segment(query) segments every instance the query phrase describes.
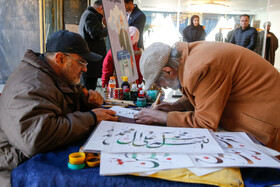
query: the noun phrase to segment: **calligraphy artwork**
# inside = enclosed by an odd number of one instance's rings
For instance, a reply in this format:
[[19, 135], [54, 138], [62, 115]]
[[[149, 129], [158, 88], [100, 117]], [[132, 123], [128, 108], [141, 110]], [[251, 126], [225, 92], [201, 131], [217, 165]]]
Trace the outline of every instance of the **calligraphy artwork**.
[[190, 155], [191, 159], [193, 160], [194, 164], [200, 167], [263, 167], [280, 168], [280, 164], [279, 161], [258, 149], [258, 148], [249, 138], [245, 138], [246, 134], [244, 133], [220, 132], [215, 133], [217, 137], [220, 142], [225, 148], [226, 152], [219, 154], [210, 154]]
[[86, 142], [83, 147], [83, 151], [88, 152], [95, 152], [106, 151], [112, 139], [114, 128], [115, 122], [103, 121], [102, 121], [93, 132], [89, 138]]
[[121, 154], [115, 153], [107, 153], [101, 152], [101, 160], [100, 175], [116, 175], [134, 173], [143, 172], [156, 171], [166, 169], [170, 169], [190, 167], [194, 167], [193, 163], [187, 154], [180, 154], [158, 153], [125, 153]]
[[107, 27], [110, 41], [111, 49], [112, 54], [118, 82], [120, 83], [122, 82], [121, 77], [127, 75], [129, 83], [133, 82], [138, 79], [138, 75], [136, 67], [134, 52], [132, 46], [126, 14], [124, 0], [119, 0], [115, 1], [109, 0], [103, 0], [103, 5], [106, 22]]
[[114, 106], [109, 109], [112, 110], [116, 112], [116, 116], [121, 116], [134, 119], [134, 115], [138, 113], [139, 111], [134, 110], [125, 108], [118, 106]]
[[165, 127], [153, 126], [141, 125], [125, 123], [121, 125], [115, 125], [114, 129], [114, 133], [113, 140], [110, 145], [108, 151], [113, 152], [153, 152], [176, 153], [222, 153], [224, 152], [215, 139], [212, 134], [210, 130], [206, 129], [190, 128], [179, 128]]
[[233, 148], [250, 149], [256, 149], [256, 147], [254, 143], [252, 141], [247, 135], [245, 132], [216, 132], [215, 134], [219, 141], [223, 146], [223, 147], [228, 148]]
[[83, 150], [86, 152], [101, 152], [101, 159], [100, 174], [105, 175], [115, 175], [131, 173], [151, 173], [165, 169], [187, 168], [198, 175], [202, 175], [213, 172], [225, 167], [261, 167], [280, 168], [280, 164], [278, 160], [270, 156], [264, 151], [254, 144], [254, 143], [245, 133], [233, 132], [221, 132], [213, 133], [206, 129], [161, 127], [108, 121], [102, 121], [97, 127], [85, 144]]
[[99, 151], [105, 151], [114, 153], [141, 152], [183, 153], [224, 153], [224, 150], [219, 145], [214, 136], [215, 136], [209, 129], [189, 128], [182, 128], [164, 127], [143, 125], [128, 123], [102, 121], [95, 130], [87, 141], [83, 147], [83, 149], [90, 152]]

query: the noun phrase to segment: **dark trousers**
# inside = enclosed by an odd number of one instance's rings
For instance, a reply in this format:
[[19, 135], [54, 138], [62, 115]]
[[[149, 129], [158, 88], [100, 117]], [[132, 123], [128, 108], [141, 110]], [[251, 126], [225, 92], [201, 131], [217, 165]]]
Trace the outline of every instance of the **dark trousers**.
[[89, 90], [90, 89], [95, 90], [97, 86], [97, 82], [98, 78], [94, 78], [84, 77], [84, 86]]

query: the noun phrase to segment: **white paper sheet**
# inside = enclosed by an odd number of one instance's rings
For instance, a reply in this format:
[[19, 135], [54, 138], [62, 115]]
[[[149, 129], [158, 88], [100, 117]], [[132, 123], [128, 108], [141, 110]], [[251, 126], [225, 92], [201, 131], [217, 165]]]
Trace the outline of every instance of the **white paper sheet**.
[[224, 152], [217, 142], [212, 132], [206, 129], [184, 128], [177, 128], [165, 127], [151, 126], [127, 123], [114, 122], [106, 121], [102, 121], [95, 130], [90, 137], [83, 147], [84, 151], [90, 152], [103, 151], [119, 153], [130, 152], [150, 152], [179, 153], [222, 153]]
[[113, 133], [114, 129], [115, 122], [103, 121], [102, 121], [91, 135], [85, 144], [84, 143], [83, 150], [85, 152], [98, 152], [107, 150], [109, 145], [112, 140]]
[[130, 109], [117, 106], [114, 106], [109, 109], [112, 110], [116, 112], [116, 116], [120, 116], [134, 119], [134, 115], [138, 113], [139, 111], [134, 110]]
[[271, 156], [279, 156], [280, 154], [279, 152], [275, 150], [259, 144], [255, 144], [259, 147], [258, 148], [262, 150], [262, 148], [265, 152], [266, 153]]
[[189, 170], [193, 173], [198, 176], [201, 176], [209, 174], [223, 169], [224, 168], [205, 168], [197, 167], [193, 167], [191, 168], [186, 168]]
[[214, 134], [216, 134], [219, 140], [225, 148], [226, 152], [221, 154], [199, 154], [201, 155], [195, 154], [190, 156], [196, 166], [203, 167], [261, 167], [280, 168], [280, 164], [279, 161], [268, 155], [257, 147], [245, 133], [229, 132], [218, 132]]
[[101, 160], [100, 175], [116, 175], [133, 173], [146, 172], [152, 173], [160, 170], [180, 168], [190, 167], [194, 167], [193, 163], [187, 154], [180, 154], [158, 153], [124, 153], [122, 154], [101, 152]]
[[[190, 170], [193, 173], [198, 176], [201, 176], [209, 174], [223, 169], [224, 168], [202, 168], [194, 167], [190, 167], [186, 169]], [[151, 175], [160, 171], [159, 169], [159, 171], [145, 172], [137, 173], [141, 176], [146, 176]], [[176, 169], [178, 168], [173, 168]]]
[[102, 151], [100, 171], [100, 175], [115, 175], [133, 173], [147, 174], [157, 172], [166, 169], [187, 168], [195, 174], [199, 176], [205, 175], [216, 171], [226, 167], [263, 167], [280, 168], [280, 164], [278, 160], [270, 156], [260, 149], [255, 144], [245, 133], [239, 132], [222, 132], [212, 133], [206, 129], [198, 129], [178, 128], [151, 126], [116, 122], [102, 121], [85, 144], [83, 150], [87, 152], [96, 151]]
[[208, 129], [194, 128], [184, 128], [164, 127], [143, 125], [139, 125], [135, 124], [126, 123], [119, 125], [115, 125], [114, 129], [114, 133], [113, 140], [109, 147], [108, 152], [119, 152], [117, 153], [126, 152], [148, 152], [181, 153], [223, 153], [224, 151], [217, 142], [217, 141], [212, 134]]

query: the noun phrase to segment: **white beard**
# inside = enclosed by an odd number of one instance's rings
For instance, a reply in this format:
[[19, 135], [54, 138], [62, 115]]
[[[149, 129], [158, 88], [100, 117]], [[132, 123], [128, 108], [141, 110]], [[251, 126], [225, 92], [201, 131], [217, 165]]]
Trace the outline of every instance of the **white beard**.
[[178, 79], [166, 79], [165, 82], [168, 88], [170, 88], [174, 90], [176, 90], [180, 88], [180, 83]]

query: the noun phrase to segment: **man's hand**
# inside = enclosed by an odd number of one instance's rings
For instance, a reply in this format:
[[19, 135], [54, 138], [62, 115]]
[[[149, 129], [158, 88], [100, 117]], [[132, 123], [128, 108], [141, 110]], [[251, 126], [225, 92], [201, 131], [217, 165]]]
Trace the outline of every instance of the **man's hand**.
[[92, 110], [96, 115], [98, 123], [99, 122], [103, 120], [112, 121], [118, 121], [118, 117], [114, 116], [116, 113], [115, 111], [107, 109], [99, 108], [98, 109], [94, 109]]
[[156, 110], [160, 110], [168, 112], [173, 111], [180, 111], [184, 110], [184, 107], [179, 103], [178, 102], [170, 103], [162, 101], [160, 104], [156, 105], [154, 109]]
[[165, 125], [167, 120], [167, 112], [152, 109], [148, 109], [144, 108], [138, 113], [134, 116], [136, 120], [137, 123], [148, 124], [158, 124]]
[[87, 102], [90, 104], [95, 106], [96, 107], [100, 107], [103, 103], [103, 97], [96, 91], [90, 89], [89, 91], [85, 88], [84, 87], [83, 91], [85, 95], [87, 98]]

